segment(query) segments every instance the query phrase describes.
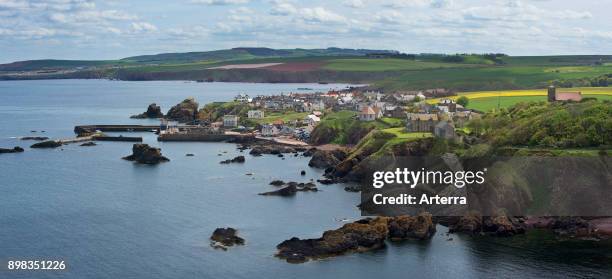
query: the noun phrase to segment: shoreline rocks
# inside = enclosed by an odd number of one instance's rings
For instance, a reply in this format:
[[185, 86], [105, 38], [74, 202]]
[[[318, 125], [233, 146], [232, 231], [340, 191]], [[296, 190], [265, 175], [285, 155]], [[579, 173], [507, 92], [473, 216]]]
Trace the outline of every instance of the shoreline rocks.
[[362, 252], [385, 248], [385, 240], [390, 239], [397, 241], [407, 239], [416, 239], [423, 240], [430, 239], [435, 233], [435, 226], [429, 213], [422, 213], [417, 216], [381, 217], [363, 219], [352, 223], [345, 224], [341, 228], [324, 232], [321, 238], [311, 239], [301, 239], [294, 237], [277, 245], [278, 252], [276, 256], [290, 263], [302, 263], [311, 260], [326, 258], [353, 252]]
[[136, 115], [133, 115], [129, 118], [137, 119], [156, 118], [163, 118], [164, 116], [161, 110], [161, 107], [156, 104], [157, 103], [153, 103], [148, 106], [148, 107], [146, 111], [140, 114]]
[[220, 162], [220, 164], [240, 163], [244, 163], [245, 161], [245, 157], [243, 156], [238, 156], [232, 159], [228, 159]]
[[233, 228], [229, 227], [227, 228], [219, 228], [215, 229], [210, 238], [211, 242], [211, 246], [216, 249], [228, 250], [226, 248], [236, 245], [244, 245], [245, 240], [237, 235], [237, 230]]
[[449, 233], [463, 232], [474, 235], [477, 234], [483, 234], [503, 237], [507, 237], [519, 234], [525, 234], [527, 227], [524, 218], [518, 217], [509, 217], [502, 213], [495, 216], [482, 216], [476, 212], [468, 212], [468, 213], [452, 222], [448, 223]]
[[320, 150], [316, 150], [313, 154], [311, 159], [308, 164], [311, 167], [323, 169], [334, 167], [347, 158], [346, 152], [339, 150], [328, 151]]
[[125, 160], [133, 161], [144, 164], [157, 164], [162, 162], [166, 162], [170, 161], [167, 157], [162, 156], [160, 148], [151, 147], [147, 144], [134, 144], [132, 148], [132, 155], [127, 156], [122, 158]]
[[13, 149], [0, 148], [0, 154], [5, 153], [19, 153], [24, 152], [24, 149], [18, 146], [13, 147], [15, 148], [11, 148]]
[[29, 147], [33, 148], [56, 148], [62, 146], [62, 143], [58, 141], [50, 140], [49, 141], [45, 141], [37, 143], [34, 144]]

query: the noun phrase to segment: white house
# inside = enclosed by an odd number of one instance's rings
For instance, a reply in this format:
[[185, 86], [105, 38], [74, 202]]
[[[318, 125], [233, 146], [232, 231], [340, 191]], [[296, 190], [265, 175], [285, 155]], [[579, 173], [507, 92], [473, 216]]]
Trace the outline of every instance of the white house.
[[320, 118], [317, 116], [313, 114], [309, 114], [311, 115], [307, 115], [304, 120], [308, 125], [313, 126], [317, 125], [320, 121]]
[[223, 118], [223, 126], [226, 127], [237, 127], [238, 125], [239, 117], [235, 115], [225, 115]]
[[280, 130], [274, 125], [270, 124], [266, 124], [262, 126], [261, 131], [261, 135], [266, 137], [278, 135], [280, 132]]
[[264, 118], [264, 111], [260, 110], [249, 110], [247, 113], [248, 118], [251, 119], [257, 119]]
[[[362, 121], [374, 121], [375, 119], [379, 118], [380, 110], [379, 108], [375, 108], [368, 106], [362, 108], [359, 114], [359, 120]], [[378, 113], [377, 111], [378, 109]]]

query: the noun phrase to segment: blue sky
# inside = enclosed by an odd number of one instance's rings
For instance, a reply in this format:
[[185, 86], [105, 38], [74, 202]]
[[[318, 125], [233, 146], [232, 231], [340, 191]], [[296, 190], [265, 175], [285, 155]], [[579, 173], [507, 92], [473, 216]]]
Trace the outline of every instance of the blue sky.
[[129, 1], [57, 0], [0, 0], [0, 63], [31, 59], [55, 58], [60, 59], [115, 59], [134, 55], [221, 49], [242, 46], [282, 48], [323, 48], [332, 46], [354, 48], [392, 49], [410, 53], [502, 52], [514, 55], [584, 54], [612, 54], [612, 1], [608, 0], [415, 0], [348, 0], [326, 1], [270, 0], [180, 0], [170, 1], [148, 0]]

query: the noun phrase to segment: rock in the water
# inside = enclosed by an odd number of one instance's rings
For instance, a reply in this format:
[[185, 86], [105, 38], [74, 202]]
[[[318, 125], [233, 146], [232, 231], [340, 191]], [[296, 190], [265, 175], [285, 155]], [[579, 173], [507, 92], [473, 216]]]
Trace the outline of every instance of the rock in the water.
[[217, 228], [213, 233], [210, 238], [211, 242], [211, 246], [221, 248], [225, 250], [227, 249], [226, 247], [237, 245], [244, 245], [245, 240], [237, 235], [237, 230], [233, 228]]
[[0, 154], [3, 153], [17, 153], [24, 152], [24, 149], [18, 146], [16, 146], [12, 149], [10, 149], [0, 148]]
[[81, 146], [86, 146], [86, 147], [90, 146], [94, 146], [98, 145], [94, 142], [87, 142], [80, 145]]
[[62, 146], [62, 143], [58, 141], [50, 140], [49, 141], [45, 141], [37, 143], [34, 144], [29, 147], [33, 148], [56, 148]]
[[163, 114], [161, 110], [161, 107], [154, 103], [153, 103], [148, 106], [147, 111], [140, 114], [131, 116], [131, 118], [141, 119], [150, 118], [163, 118]]
[[245, 161], [245, 157], [243, 156], [238, 156], [232, 159], [228, 159], [220, 162], [222, 164], [239, 163], [244, 163]]
[[306, 176], [306, 171], [304, 170], [303, 169], [300, 173], [300, 175], [304, 176], [305, 174]]
[[283, 197], [294, 196], [297, 192], [298, 190], [296, 185], [290, 185], [288, 186], [287, 186], [278, 190], [269, 192], [261, 193], [258, 195], [280, 196], [285, 196]]
[[285, 184], [284, 181], [280, 180], [274, 180], [268, 184], [271, 184], [269, 185], [277, 186], [281, 186]]
[[248, 153], [254, 156], [260, 156], [263, 154], [269, 154], [275, 155], [282, 157], [284, 156], [280, 156], [284, 153], [291, 153], [295, 152], [295, 148], [287, 146], [281, 145], [260, 144], [262, 145], [257, 145], [252, 147], [251, 151]]
[[[344, 190], [348, 192], [360, 192], [361, 190], [361, 186], [359, 185], [352, 185], [344, 187]], [[333, 181], [332, 182], [333, 184]]]
[[320, 150], [316, 150], [312, 156], [311, 160], [310, 160], [308, 166], [312, 167], [324, 169], [334, 167], [345, 159], [346, 159], [347, 155], [344, 151], [339, 150], [329, 151]]
[[127, 156], [122, 159], [131, 161], [135, 161], [139, 163], [146, 164], [156, 164], [169, 161], [169, 159], [163, 156], [162, 156], [160, 148], [151, 147], [147, 144], [134, 144], [132, 150], [132, 155]]
[[193, 98], [189, 98], [176, 105], [171, 108], [167, 113], [166, 118], [177, 121], [182, 122], [190, 122], [196, 119], [197, 117], [198, 108], [199, 104]]
[[184, 156], [191, 157], [196, 156], [192, 153], [188, 153]]
[[42, 141], [50, 139], [48, 137], [36, 136], [25, 136], [27, 137], [22, 137], [19, 139], [24, 140], [31, 140]]
[[309, 260], [341, 255], [350, 252], [361, 252], [368, 251], [385, 247], [385, 240], [390, 237], [392, 240], [415, 239], [424, 240], [432, 237], [435, 232], [435, 224], [432, 222], [431, 215], [426, 212], [414, 217], [410, 216], [387, 217], [367, 218], [351, 223], [346, 224], [338, 229], [324, 232], [321, 238], [313, 239], [306, 239], [302, 240], [295, 237], [285, 241], [277, 245], [278, 252], [276, 256], [285, 260], [291, 263], [301, 263]]
[[295, 237], [285, 241], [277, 245], [278, 252], [276, 256], [283, 259], [291, 263], [301, 263], [313, 259], [317, 259], [340, 255], [348, 252], [361, 251], [367, 251], [384, 247], [388, 232], [387, 219], [383, 217], [372, 219], [365, 219], [352, 223], [346, 224], [338, 229], [324, 232], [321, 238], [315, 239], [300, 239]]
[[[282, 196], [294, 196], [298, 192], [309, 192], [307, 191], [316, 192], [319, 190], [313, 182], [304, 183], [291, 182], [286, 183], [287, 186], [278, 190], [269, 192], [261, 193], [259, 195]], [[284, 185], [283, 181], [276, 180], [269, 184], [276, 186], [280, 186]]]

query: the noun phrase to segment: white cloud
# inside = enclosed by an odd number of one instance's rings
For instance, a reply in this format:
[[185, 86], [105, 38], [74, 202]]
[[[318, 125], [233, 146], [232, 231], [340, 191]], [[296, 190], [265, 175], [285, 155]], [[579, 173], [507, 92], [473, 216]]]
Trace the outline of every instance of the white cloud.
[[133, 32], [138, 33], [145, 33], [154, 32], [158, 30], [158, 28], [154, 25], [150, 23], [146, 22], [132, 22], [131, 24], [131, 28]]
[[301, 18], [307, 21], [320, 22], [345, 22], [346, 18], [341, 15], [329, 10], [322, 7], [316, 7], [312, 8], [304, 8], [299, 10], [298, 12]]
[[286, 2], [280, 2], [275, 4], [270, 11], [270, 14], [275, 15], [285, 16], [296, 13], [297, 12], [297, 8], [290, 3]]

